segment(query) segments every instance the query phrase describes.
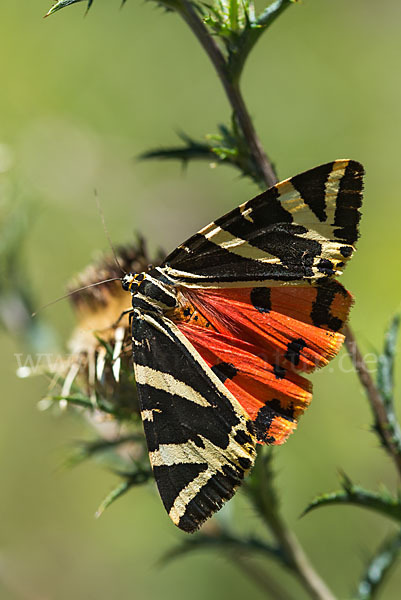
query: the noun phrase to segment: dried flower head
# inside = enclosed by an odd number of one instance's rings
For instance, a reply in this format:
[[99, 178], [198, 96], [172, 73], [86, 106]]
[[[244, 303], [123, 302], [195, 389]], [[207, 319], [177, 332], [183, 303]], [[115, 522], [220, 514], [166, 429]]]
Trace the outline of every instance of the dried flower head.
[[[138, 412], [131, 361], [131, 337], [129, 326], [130, 296], [122, 289], [121, 282], [116, 280], [71, 294], [71, 300], [77, 319], [77, 324], [68, 343], [70, 352], [69, 367], [64, 379], [61, 396], [67, 398], [75, 388], [93, 400], [94, 406], [106, 403], [120, 414], [128, 416]], [[148, 269], [150, 261], [144, 240], [140, 238], [137, 244], [116, 249], [116, 257], [108, 255], [90, 265], [69, 284], [68, 288], [71, 293], [78, 288], [122, 275], [120, 267], [127, 272], [140, 272]], [[159, 257], [155, 262], [161, 262]]]

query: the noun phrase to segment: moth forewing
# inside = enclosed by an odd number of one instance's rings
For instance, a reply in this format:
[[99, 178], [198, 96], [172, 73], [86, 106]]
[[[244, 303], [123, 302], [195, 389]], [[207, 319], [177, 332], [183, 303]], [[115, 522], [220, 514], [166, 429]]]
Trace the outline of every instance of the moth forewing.
[[161, 315], [134, 311], [133, 322], [133, 346], [135, 375], [150, 459], [161, 498], [170, 517], [177, 526], [189, 532], [194, 531], [232, 496], [254, 463], [256, 441], [251, 420], [239, 403], [210, 368], [173, 322]]

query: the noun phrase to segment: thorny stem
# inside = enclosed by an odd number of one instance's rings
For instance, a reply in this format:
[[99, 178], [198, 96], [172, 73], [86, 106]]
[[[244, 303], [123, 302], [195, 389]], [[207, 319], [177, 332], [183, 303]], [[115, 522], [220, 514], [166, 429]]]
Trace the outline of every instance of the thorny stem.
[[[277, 183], [278, 179], [272, 164], [264, 151], [256, 132], [241, 93], [238, 82], [234, 83], [230, 80], [225, 59], [214, 39], [210, 34], [192, 6], [187, 0], [181, 0], [179, 13], [187, 23], [194, 33], [211, 60], [216, 70], [249, 147], [254, 160], [268, 188]], [[285, 552], [298, 578], [312, 597], [317, 600], [335, 600], [335, 598], [324, 582], [314, 570], [296, 537], [288, 528], [282, 519], [277, 514], [274, 524], [269, 520], [269, 526]]]
[[372, 378], [358, 346], [351, 328], [347, 325], [345, 329], [345, 333], [346, 337], [345, 341], [347, 349], [360, 381], [366, 392], [374, 417], [376, 426], [385, 444], [386, 449], [392, 458], [401, 478], [401, 456], [392, 436], [392, 427], [390, 423], [379, 391]]
[[256, 132], [241, 93], [238, 81], [232, 81], [229, 76], [226, 61], [221, 51], [213, 37], [209, 33], [202, 21], [197, 14], [191, 3], [186, 0], [182, 0], [180, 4], [179, 13], [189, 26], [208, 55], [215, 68], [226, 93], [229, 101], [247, 142], [255, 163], [259, 170], [261, 177], [268, 188], [277, 182], [277, 176], [273, 166], [264, 151]]

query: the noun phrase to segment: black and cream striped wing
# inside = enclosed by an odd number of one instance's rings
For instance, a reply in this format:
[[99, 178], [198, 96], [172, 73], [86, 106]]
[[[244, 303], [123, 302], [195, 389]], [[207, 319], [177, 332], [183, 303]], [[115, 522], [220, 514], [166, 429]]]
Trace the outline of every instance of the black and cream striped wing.
[[207, 226], [173, 251], [166, 259], [160, 270], [173, 281], [189, 287], [242, 287], [263, 282], [270, 286], [287, 284], [296, 285], [312, 283], [319, 279], [339, 275], [352, 254], [358, 235], [364, 171], [361, 164], [352, 160], [338, 160], [315, 168], [281, 182]]
[[183, 530], [193, 532], [231, 497], [254, 462], [255, 452], [255, 441], [252, 422], [236, 400], [173, 323], [162, 316], [134, 310], [132, 327], [134, 366], [141, 411], [150, 459], [161, 498], [172, 521]]

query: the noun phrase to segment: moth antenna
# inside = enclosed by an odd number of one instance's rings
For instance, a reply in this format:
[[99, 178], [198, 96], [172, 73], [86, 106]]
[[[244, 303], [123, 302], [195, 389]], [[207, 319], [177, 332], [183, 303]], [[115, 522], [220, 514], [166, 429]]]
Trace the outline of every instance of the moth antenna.
[[116, 278], [107, 279], [102, 281], [87, 285], [74, 290], [40, 307], [38, 310], [31, 314], [32, 319], [40, 312], [44, 309], [60, 301], [69, 297], [86, 289], [101, 285], [109, 282], [116, 281], [121, 281], [121, 278], [116, 277]]
[[113, 254], [116, 263], [118, 267], [121, 271], [123, 273], [126, 275], [127, 273], [122, 267], [119, 261], [115, 250], [113, 245], [108, 231], [106, 226], [104, 214], [101, 207], [97, 191], [95, 188], [94, 193], [97, 206], [100, 216], [105, 234]]

